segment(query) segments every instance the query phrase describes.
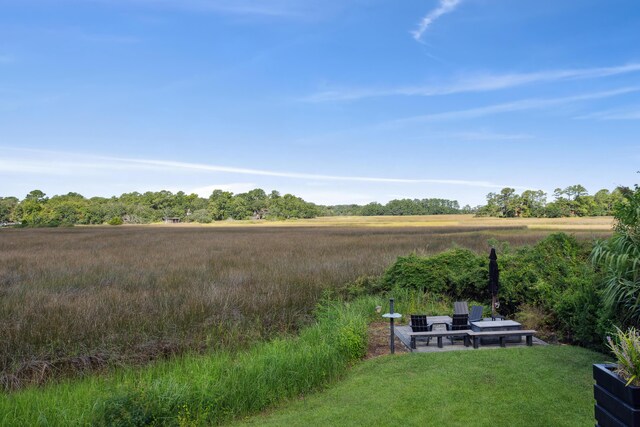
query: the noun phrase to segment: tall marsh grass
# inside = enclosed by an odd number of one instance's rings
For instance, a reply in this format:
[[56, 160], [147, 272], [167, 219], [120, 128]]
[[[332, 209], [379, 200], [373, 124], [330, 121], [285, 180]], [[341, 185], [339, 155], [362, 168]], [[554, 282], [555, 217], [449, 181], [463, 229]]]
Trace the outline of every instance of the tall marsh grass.
[[318, 322], [303, 329], [298, 337], [283, 337], [256, 345], [247, 350], [233, 353], [222, 351], [209, 355], [189, 355], [158, 363], [143, 369], [126, 369], [101, 378], [95, 377], [69, 383], [53, 384], [41, 389], [28, 389], [0, 397], [0, 425], [22, 426], [43, 425], [107, 425], [130, 426], [153, 425], [179, 426], [212, 425], [260, 411], [283, 400], [297, 397], [330, 383], [339, 378], [350, 364], [364, 356], [367, 346], [367, 325], [378, 301], [369, 297], [350, 304], [334, 303], [323, 304], [318, 313]]
[[[225, 228], [215, 227], [79, 227], [67, 229], [1, 229], [0, 237], [0, 389], [13, 390], [28, 384], [41, 384], [50, 380], [92, 372], [106, 367], [139, 364], [189, 351], [231, 350], [245, 348], [256, 342], [297, 331], [311, 321], [312, 312], [324, 292], [366, 275], [380, 275], [398, 256], [410, 253], [432, 254], [457, 245], [478, 251], [486, 251], [488, 239], [507, 241], [514, 246], [533, 243], [549, 233], [544, 231], [474, 227], [384, 228], [296, 227]], [[582, 232], [580, 236], [590, 238], [594, 233]]]

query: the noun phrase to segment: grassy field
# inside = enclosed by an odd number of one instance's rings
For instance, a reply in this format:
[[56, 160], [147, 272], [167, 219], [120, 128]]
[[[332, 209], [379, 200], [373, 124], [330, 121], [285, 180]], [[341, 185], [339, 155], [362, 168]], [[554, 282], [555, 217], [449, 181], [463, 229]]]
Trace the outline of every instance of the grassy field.
[[202, 351], [238, 348], [277, 335], [294, 332], [309, 321], [311, 313], [325, 290], [342, 286], [360, 276], [380, 274], [399, 256], [413, 251], [422, 254], [436, 253], [455, 245], [486, 252], [489, 238], [509, 242], [514, 246], [533, 243], [553, 231], [567, 230], [584, 239], [608, 236], [612, 218], [545, 220], [512, 220], [478, 219], [467, 216], [425, 217], [319, 218], [314, 220], [268, 223], [235, 222], [212, 226], [81, 227], [53, 229], [4, 229], [0, 230], [0, 345], [0, 381], [2, 388], [12, 389], [70, 375], [79, 375], [115, 365], [139, 364], [189, 350]]
[[581, 426], [594, 425], [592, 364], [602, 362], [605, 356], [581, 348], [566, 346], [549, 346], [543, 347], [502, 349], [423, 354], [414, 353], [393, 357], [382, 357], [364, 362], [351, 371], [346, 379], [334, 387], [323, 392], [293, 401], [271, 413], [250, 418], [237, 425], [282, 426], [385, 426], [392, 425], [415, 426]]
[[[210, 227], [257, 227], [376, 227], [484, 227], [571, 230], [598, 231], [608, 231], [612, 229], [613, 217], [585, 217], [563, 218], [512, 218], [478, 217], [471, 215], [429, 215], [427, 216], [345, 216], [319, 217], [311, 219], [299, 219], [283, 221], [260, 221], [256, 220], [236, 221], [217, 221], [203, 226]], [[186, 223], [177, 225], [183, 227], [200, 227], [204, 224]], [[165, 224], [156, 224], [157, 227]]]

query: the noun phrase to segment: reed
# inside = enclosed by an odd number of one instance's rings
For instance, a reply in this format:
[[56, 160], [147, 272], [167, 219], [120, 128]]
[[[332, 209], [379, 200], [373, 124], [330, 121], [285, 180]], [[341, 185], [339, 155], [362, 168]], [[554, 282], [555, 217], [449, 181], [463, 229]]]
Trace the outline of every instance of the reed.
[[[295, 332], [311, 321], [313, 311], [324, 292], [365, 275], [379, 275], [399, 256], [409, 253], [432, 254], [456, 245], [479, 251], [487, 251], [489, 238], [507, 242], [514, 246], [533, 243], [550, 233], [544, 230], [484, 227], [277, 227], [79, 227], [64, 229], [0, 229], [0, 382], [2, 388], [9, 390], [64, 377], [82, 375], [114, 366], [136, 365], [190, 351], [202, 352], [245, 348], [259, 341]], [[582, 238], [592, 238], [597, 232], [584, 231], [575, 233]]]

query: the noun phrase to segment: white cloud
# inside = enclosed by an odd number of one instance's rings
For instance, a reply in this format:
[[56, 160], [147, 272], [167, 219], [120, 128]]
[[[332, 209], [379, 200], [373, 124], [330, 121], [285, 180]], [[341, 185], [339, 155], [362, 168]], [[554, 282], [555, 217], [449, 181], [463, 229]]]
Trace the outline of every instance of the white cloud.
[[190, 11], [197, 12], [207, 12], [240, 15], [249, 15], [271, 17], [304, 16], [309, 10], [317, 11], [322, 7], [323, 2], [307, 0], [306, 1], [288, 0], [94, 0], [92, 1], [113, 4], [129, 4], [158, 9], [158, 8]]
[[0, 54], [0, 64], [10, 64], [15, 62], [15, 58], [9, 55], [4, 54]]
[[522, 140], [533, 139], [534, 135], [520, 133], [514, 134], [498, 133], [483, 131], [470, 131], [466, 132], [456, 132], [436, 134], [434, 136], [442, 138], [470, 141], [505, 141]]
[[576, 117], [576, 119], [584, 119], [607, 120], [640, 120], [640, 108], [633, 108], [633, 109], [600, 111]]
[[551, 70], [527, 73], [492, 74], [472, 73], [470, 77], [463, 77], [454, 82], [440, 85], [422, 86], [411, 86], [384, 88], [344, 88], [324, 91], [313, 94], [301, 100], [309, 102], [346, 101], [376, 97], [395, 96], [437, 96], [461, 93], [482, 92], [506, 89], [530, 84], [555, 82], [571, 80], [601, 78], [636, 72], [640, 72], [640, 63], [631, 63], [617, 66], [577, 69]]
[[530, 110], [541, 109], [553, 106], [617, 96], [640, 91], [640, 87], [627, 87], [613, 90], [556, 98], [537, 98], [527, 99], [506, 103], [497, 104], [475, 108], [408, 117], [385, 122], [384, 125], [395, 125], [416, 122], [426, 122], [476, 118], [494, 114]]
[[[102, 176], [112, 173], [126, 171], [129, 176], [137, 172], [149, 174], [158, 172], [169, 176], [215, 173], [283, 178], [298, 180], [338, 182], [403, 184], [441, 184], [457, 186], [486, 188], [521, 187], [478, 180], [464, 180], [441, 178], [416, 178], [328, 175], [286, 171], [277, 171], [197, 163], [169, 161], [165, 160], [110, 157], [58, 152], [53, 151], [0, 147], [4, 155], [0, 162], [0, 174], [17, 174], [71, 176], [75, 177]], [[211, 187], [207, 186], [199, 189], [205, 191]], [[11, 156], [10, 152], [19, 153]]]
[[423, 34], [431, 24], [441, 16], [447, 13], [451, 12], [460, 4], [461, 0], [439, 0], [439, 4], [438, 7], [429, 12], [426, 16], [424, 16], [420, 22], [417, 30], [410, 32], [416, 41], [420, 41]]

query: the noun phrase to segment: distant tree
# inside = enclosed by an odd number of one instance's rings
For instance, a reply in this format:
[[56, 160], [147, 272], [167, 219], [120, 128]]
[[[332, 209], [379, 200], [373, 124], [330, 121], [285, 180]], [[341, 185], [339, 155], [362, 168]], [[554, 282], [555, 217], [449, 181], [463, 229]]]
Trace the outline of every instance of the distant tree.
[[187, 217], [187, 221], [190, 222], [205, 223], [209, 223], [213, 221], [213, 219], [208, 209], [197, 209], [189, 216]]
[[47, 224], [47, 220], [43, 214], [48, 199], [45, 193], [39, 190], [33, 190], [25, 196], [25, 197], [16, 207], [14, 212], [17, 220], [24, 224], [32, 226], [41, 226]]
[[472, 208], [468, 203], [461, 208], [460, 212], [464, 214], [471, 214], [475, 212], [476, 210], [476, 208]]
[[360, 214], [364, 216], [375, 216], [384, 215], [385, 211], [385, 210], [384, 206], [377, 202], [371, 202], [361, 207]]
[[495, 192], [491, 192], [486, 195], [487, 204], [483, 206], [479, 207], [476, 214], [479, 216], [484, 216], [495, 217], [502, 216], [502, 212], [500, 204], [500, 200], [498, 194], [494, 193]]
[[319, 209], [313, 204], [307, 202], [300, 198], [290, 194], [285, 194], [285, 195], [274, 200], [272, 202], [269, 209], [269, 218], [278, 219], [305, 218], [312, 218], [318, 215]]
[[214, 220], [223, 220], [227, 219], [231, 217], [232, 209], [233, 193], [217, 189], [215, 189], [209, 198], [208, 209], [211, 215]]
[[519, 208], [521, 217], [540, 217], [544, 215], [544, 211], [546, 204], [546, 193], [541, 190], [525, 190], [520, 196], [520, 206]]
[[19, 202], [18, 198], [14, 197], [0, 197], [0, 223], [5, 222], [14, 222], [14, 211]]

